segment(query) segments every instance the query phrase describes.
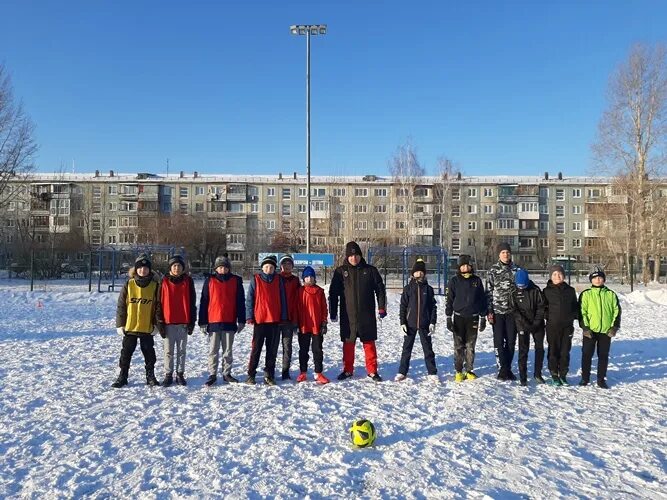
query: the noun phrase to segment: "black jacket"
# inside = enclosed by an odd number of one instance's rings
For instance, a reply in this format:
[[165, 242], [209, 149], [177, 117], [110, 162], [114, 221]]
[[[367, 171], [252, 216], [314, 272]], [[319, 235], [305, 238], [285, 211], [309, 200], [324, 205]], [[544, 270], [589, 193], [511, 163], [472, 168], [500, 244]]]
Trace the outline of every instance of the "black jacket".
[[466, 317], [471, 317], [477, 315], [485, 316], [487, 313], [487, 301], [483, 284], [480, 278], [473, 274], [468, 278], [458, 273], [449, 280], [446, 290], [446, 303], [445, 312], [446, 316], [450, 316], [454, 313]]
[[577, 320], [579, 315], [577, 297], [574, 288], [564, 282], [554, 286], [553, 281], [549, 280], [546, 287], [542, 290], [546, 303], [545, 318], [548, 323], [559, 326], [572, 326], [573, 321]]
[[338, 317], [338, 307], [340, 301], [340, 335], [342, 341], [358, 337], [363, 341], [377, 340], [376, 308], [375, 301], [377, 297], [377, 309], [386, 310], [386, 295], [384, 283], [377, 269], [374, 266], [367, 264], [363, 258], [356, 267], [346, 263], [336, 269], [333, 275], [329, 290], [329, 314], [332, 319]]
[[544, 328], [544, 319], [546, 303], [542, 293], [538, 287], [530, 280], [529, 285], [525, 289], [515, 288], [512, 295], [513, 313], [517, 331], [531, 332], [535, 332]]
[[433, 289], [425, 279], [421, 282], [413, 278], [404, 288], [401, 296], [399, 317], [401, 325], [406, 325], [412, 329], [421, 330], [428, 330], [430, 325], [436, 323], [437, 317], [437, 304], [435, 298]]

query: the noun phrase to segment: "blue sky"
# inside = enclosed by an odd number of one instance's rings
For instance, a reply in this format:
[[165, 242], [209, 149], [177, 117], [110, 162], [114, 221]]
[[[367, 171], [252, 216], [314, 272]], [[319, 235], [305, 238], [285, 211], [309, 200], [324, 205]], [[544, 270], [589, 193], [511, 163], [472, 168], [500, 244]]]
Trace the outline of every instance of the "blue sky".
[[632, 44], [667, 42], [667, 1], [517, 1], [319, 1], [311, 0], [52, 2], [1, 1], [0, 59], [11, 72], [16, 93], [37, 125], [39, 171], [52, 172], [62, 168], [84, 172], [100, 170], [165, 172], [168, 157], [171, 171], [214, 173], [305, 173], [305, 38], [289, 35], [290, 23], [327, 23], [328, 35], [312, 39], [312, 174], [317, 175], [386, 174], [388, 161], [398, 146], [410, 139], [428, 173], [436, 172], [438, 156], [449, 156], [468, 175], [512, 174], [539, 175], [545, 170], [573, 175], [591, 173], [590, 145], [595, 137], [610, 74], [626, 57]]

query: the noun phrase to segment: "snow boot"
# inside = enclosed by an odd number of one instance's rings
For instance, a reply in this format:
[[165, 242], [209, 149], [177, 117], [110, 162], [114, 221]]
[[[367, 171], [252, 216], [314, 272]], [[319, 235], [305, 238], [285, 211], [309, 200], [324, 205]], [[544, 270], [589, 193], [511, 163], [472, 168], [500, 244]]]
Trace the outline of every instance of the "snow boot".
[[509, 381], [513, 381], [517, 380], [517, 378], [511, 370], [507, 372], [507, 380]]
[[112, 387], [115, 388], [120, 388], [128, 384], [128, 370], [125, 370], [121, 369], [120, 373], [115, 381], [113, 382]]
[[526, 387], [528, 385], [527, 378], [521, 377], [520, 380], [520, 384], [522, 387]]
[[552, 375], [552, 379], [549, 381], [549, 385], [556, 386], [562, 386], [562, 383], [560, 379], [557, 375]]
[[383, 380], [379, 374], [377, 373], [369, 373], [368, 376], [370, 379], [376, 382], [380, 382]]
[[588, 386], [589, 385], [589, 381], [584, 379], [581, 379], [578, 385], [582, 387]]
[[537, 374], [534, 376], [534, 380], [535, 380], [537, 384], [545, 384], [545, 381], [541, 374]]
[[176, 383], [179, 385], [186, 386], [187, 384], [187, 382], [184, 376], [184, 372], [177, 372], [176, 377]]
[[266, 376], [265, 375], [264, 380], [265, 385], [272, 386], [276, 386], [276, 383], [273, 377]]
[[254, 376], [248, 376], [245, 382], [246, 384], [251, 385], [256, 385], [256, 381]]
[[347, 372], [343, 371], [338, 375], [337, 379], [342, 381], [343, 380], [350, 378], [354, 375], [353, 374], [352, 372]]
[[162, 382], [162, 386], [165, 387], [169, 387], [172, 385], [173, 381], [173, 377], [171, 373], [169, 373], [165, 375], [165, 377]]
[[282, 375], [281, 377], [283, 381], [286, 380], [290, 380], [291, 378], [289, 372], [289, 370], [284, 370], [283, 372], [282, 370]]
[[462, 372], [456, 372], [455, 375], [455, 382], [463, 382], [465, 379], [465, 374]]
[[239, 380], [230, 374], [227, 374], [223, 376], [223, 380], [226, 382], [231, 383], [238, 383], [239, 381]]
[[159, 382], [156, 378], [154, 372], [154, 368], [150, 367], [152, 368], [146, 368], [146, 385], [151, 386], [160, 386]]
[[597, 386], [600, 388], [605, 389], [609, 389], [609, 387], [608, 385], [604, 379], [597, 381]]
[[207, 386], [211, 386], [217, 383], [217, 376], [215, 375], [210, 375], [206, 381], [205, 384]]

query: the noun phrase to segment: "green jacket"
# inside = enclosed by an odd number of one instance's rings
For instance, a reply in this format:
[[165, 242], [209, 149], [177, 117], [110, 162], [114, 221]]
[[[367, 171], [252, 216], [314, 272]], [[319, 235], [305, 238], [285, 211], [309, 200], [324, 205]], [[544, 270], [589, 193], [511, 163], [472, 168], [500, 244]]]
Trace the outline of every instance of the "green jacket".
[[579, 323], [581, 328], [589, 330], [595, 333], [600, 333], [607, 334], [611, 328], [617, 329], [620, 328], [621, 314], [621, 308], [616, 293], [605, 286], [600, 287], [592, 287], [583, 291], [579, 297], [579, 308], [580, 314]]

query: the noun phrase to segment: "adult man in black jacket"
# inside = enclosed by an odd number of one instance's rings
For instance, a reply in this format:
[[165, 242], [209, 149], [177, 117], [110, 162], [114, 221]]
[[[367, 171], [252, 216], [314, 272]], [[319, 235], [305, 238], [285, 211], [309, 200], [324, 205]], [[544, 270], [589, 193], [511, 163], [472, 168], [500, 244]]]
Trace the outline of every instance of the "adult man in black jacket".
[[479, 324], [479, 331], [483, 331], [486, 326], [487, 303], [484, 289], [481, 279], [474, 274], [469, 255], [461, 254], [458, 260], [458, 273], [451, 278], [447, 286], [445, 314], [447, 315], [447, 329], [453, 332], [454, 346], [455, 382], [461, 382], [466, 379], [473, 379], [477, 378], [473, 370], [476, 343]]
[[377, 299], [378, 316], [382, 320], [386, 315], [386, 297], [385, 286], [378, 270], [363, 259], [361, 249], [356, 242], [352, 241], [346, 244], [345, 251], [346, 262], [335, 270], [329, 289], [329, 310], [331, 321], [335, 323], [338, 319], [338, 307], [340, 301], [340, 334], [343, 345], [343, 359], [344, 369], [337, 379], [342, 380], [352, 377], [354, 366], [354, 353], [357, 336], [361, 341], [364, 348], [367, 372], [369, 377], [378, 382], [382, 380], [377, 371], [377, 355], [375, 343], [377, 339], [377, 328], [375, 310], [375, 300]]

